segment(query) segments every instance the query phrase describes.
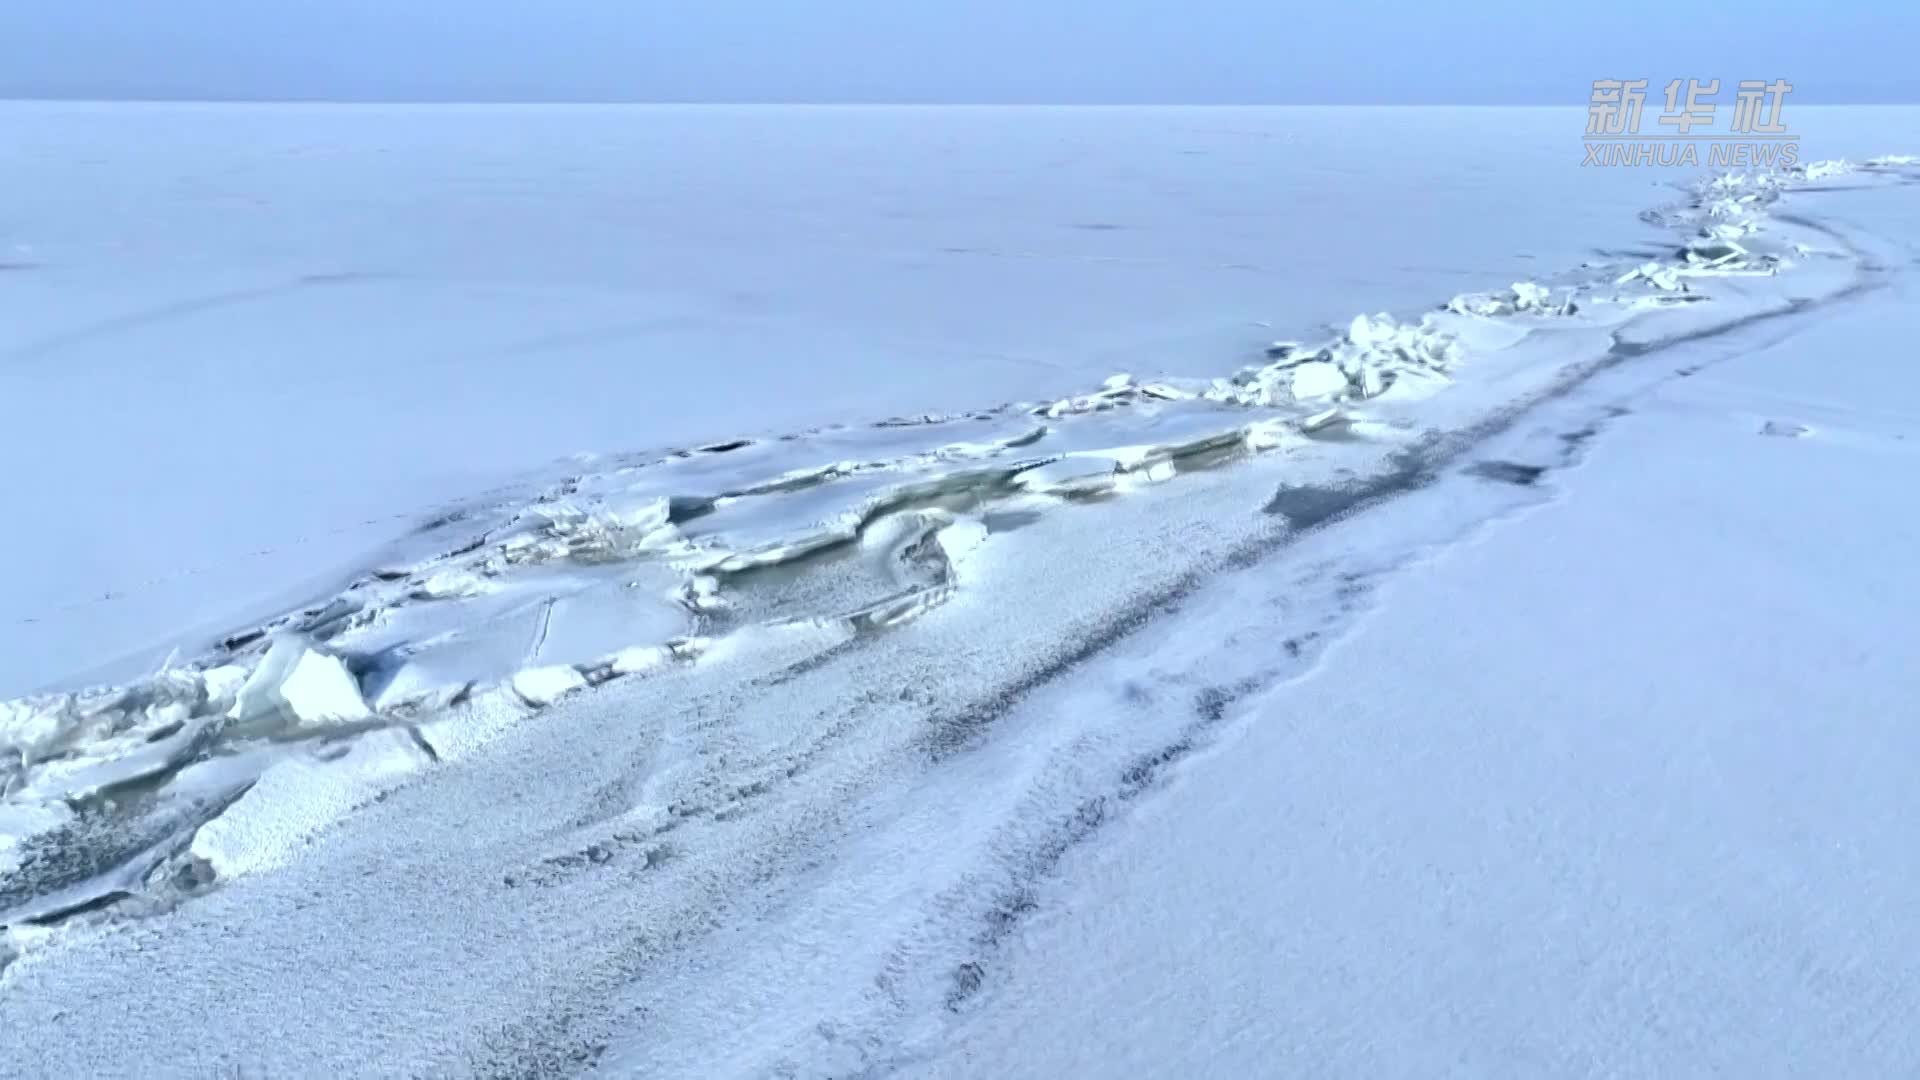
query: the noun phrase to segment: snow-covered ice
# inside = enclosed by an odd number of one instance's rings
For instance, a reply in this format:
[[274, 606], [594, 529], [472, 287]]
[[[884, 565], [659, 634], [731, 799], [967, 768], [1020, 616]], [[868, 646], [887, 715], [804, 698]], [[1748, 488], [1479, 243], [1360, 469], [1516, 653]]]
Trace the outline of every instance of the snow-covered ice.
[[[1066, 859], [1033, 891], [1022, 927], [977, 954], [973, 999], [893, 1052], [910, 1075], [1046, 1077], [1108, 1071], [1222, 1075], [1901, 1075], [1912, 1068], [1920, 857], [1913, 847], [1914, 631], [1920, 583], [1906, 554], [1920, 538], [1920, 519], [1902, 496], [1920, 459], [1920, 377], [1905, 355], [1920, 335], [1920, 287], [1905, 267], [1889, 283], [1826, 317], [1683, 348], [1591, 395], [1597, 424], [1547, 410], [1486, 451], [1522, 464], [1453, 499], [1504, 491], [1511, 507], [1463, 541], [1432, 532], [1413, 502], [1350, 523], [1337, 542], [1380, 552], [1415, 543], [1410, 564], [1378, 581], [1366, 620], [1310, 672], [1232, 703], [1225, 731], [1201, 741], [1155, 801]], [[1920, 187], [1812, 208], [1854, 224], [1888, 265], [1909, 264], [1920, 234]], [[1553, 441], [1581, 442], [1575, 471]]]
[[[1350, 319], [1359, 305], [1414, 311], [1463, 288], [1576, 266], [1596, 246], [1647, 242], [1633, 215], [1662, 198], [1656, 174], [1564, 167], [1583, 120], [1577, 110], [1431, 112], [1201, 109], [891, 109], [217, 106], [0, 103], [0, 173], [9, 178], [0, 239], [0, 457], [15, 463], [0, 494], [35, 520], [11, 533], [34, 572], [0, 576], [0, 696], [128, 678], [340, 585], [377, 564], [383, 544], [417, 551], [417, 531], [594, 463], [740, 438], [1082, 393], [1117, 371], [1211, 376], [1272, 338]], [[1526, 197], [1550, 181], [1563, 198]]]
[[[1470, 669], [1410, 660], [1329, 676], [1373, 591], [1486, 530], [1519, 529], [1654, 385], [1817, 327], [1869, 326], [1845, 347], [1900, 339], [1883, 300], [1904, 286], [1914, 173], [1879, 149], [1917, 142], [1863, 114], [1839, 149], [1861, 162], [1667, 188], [1632, 170], [1579, 174], [1536, 113], [1377, 114], [1396, 138], [1450, 116], [1468, 157], [1506, 138], [1492, 188], [1558, 177], [1560, 199], [1425, 189], [1426, 220], [1408, 221], [1404, 190], [1346, 191], [1342, 244], [1312, 232], [1315, 171], [1384, 152], [1311, 111], [944, 111], [914, 131], [955, 168], [995, 163], [1030, 201], [1020, 240], [1067, 278], [935, 268], [915, 284], [966, 304], [902, 308], [902, 273], [955, 218], [913, 219], [956, 188], [900, 188], [904, 218], [862, 218], [879, 247], [839, 246], [819, 209], [888, 173], [850, 137], [898, 137], [916, 111], [660, 110], [639, 115], [724, 162], [747, 141], [853, 154], [743, 202], [770, 248], [720, 238], [737, 218], [648, 203], [609, 173], [498, 201], [519, 250], [492, 285], [581, 317], [574, 282], [623, 283], [630, 303], [656, 279], [604, 237], [545, 252], [561, 196], [718, 258], [767, 304], [850, 321], [769, 321], [787, 347], [728, 353], [723, 341], [746, 320], [723, 305], [629, 335], [575, 337], [603, 378], [491, 382], [494, 404], [464, 412], [449, 370], [396, 361], [384, 385], [433, 422], [398, 434], [347, 407], [321, 408], [329, 441], [250, 439], [274, 491], [343, 505], [323, 476], [396, 477], [372, 496], [406, 512], [275, 565], [277, 598], [232, 577], [206, 579], [224, 614], [201, 627], [164, 595], [90, 613], [111, 630], [55, 684], [125, 646], [138, 663], [93, 668], [115, 686], [0, 703], [0, 921], [9, 924], [0, 1009], [52, 1071], [125, 1072], [117, 1046], [206, 1068], [485, 1071], [603, 1066], [675, 1075], [959, 1068], [1023, 1045], [1007, 1003], [1057, 992], [1005, 960], [1140, 806], [1179, 806], [1169, 776], [1201, 767], [1303, 676], [1426, 699]], [[1860, 383], [1785, 365], [1737, 418], [1749, 446], [1861, 445]], [[1151, 228], [1075, 228], [1047, 170], [1006, 151], [1048, 154], [1081, 138], [1105, 161], [1159, 160], [1156, 184], [1189, 184], [1183, 217], [1153, 185], [1112, 195]], [[360, 162], [362, 125], [527, 123], [550, 152], [626, 111], [293, 111], [336, 140], [348, 185], [402, 166]], [[11, 354], [0, 374], [51, 399], [80, 391], [80, 355], [114, 356], [170, 314], [104, 331]], [[382, 1016], [382, 1039], [325, 1025], [276, 1042], [266, 987], [298, 970], [326, 1009]], [[432, 258], [399, 275], [440, 296], [469, 238], [420, 207]], [[112, 1042], [73, 1034], [74, 1003], [111, 992], [141, 1003]], [[888, 344], [894, 318], [922, 320], [956, 351], [918, 350], [905, 379]], [[1173, 839], [1225, 894], [1248, 884], [1202, 832]], [[237, 265], [277, 272], [329, 245], [283, 234]], [[114, 127], [118, 113], [77, 106], [0, 115], [44, 140], [48, 115]], [[847, 277], [766, 272], [812, 237]], [[1290, 240], [1257, 289], [1236, 292], [1234, 255]], [[312, 509], [272, 494], [249, 527], [295, 529]], [[825, 343], [848, 350], [803, 390], [780, 381]], [[212, 126], [258, 132], [252, 110], [183, 110]], [[1211, 166], [1146, 153], [1197, 132]], [[284, 142], [267, 141], [263, 190], [284, 190]], [[232, 541], [192, 529], [169, 540], [206, 557]], [[609, 387], [613, 343], [650, 361]], [[573, 146], [542, 168], [630, 160]], [[612, 452], [538, 467], [576, 437]], [[1005, 229], [1005, 206], [971, 208], [967, 228]], [[487, 335], [517, 333], [505, 302], [479, 318]], [[524, 367], [475, 348], [488, 378]], [[178, 482], [143, 495], [182, 514]], [[1002, 346], [1034, 364], [971, 363]], [[1592, 529], [1546, 542], [1569, 558]], [[1459, 271], [1382, 259], [1458, 258]], [[1294, 196], [1265, 226], [1269, 188]], [[52, 630], [38, 655], [76, 657]], [[235, 505], [227, 474], [201, 494]], [[1201, 978], [1211, 942], [1186, 942]], [[1114, 856], [1161, 885], [1147, 858]], [[658, 345], [700, 356], [664, 367]], [[384, 241], [391, 266], [422, 255]], [[88, 580], [70, 560], [48, 582]], [[1579, 116], [1551, 112], [1557, 139]]]

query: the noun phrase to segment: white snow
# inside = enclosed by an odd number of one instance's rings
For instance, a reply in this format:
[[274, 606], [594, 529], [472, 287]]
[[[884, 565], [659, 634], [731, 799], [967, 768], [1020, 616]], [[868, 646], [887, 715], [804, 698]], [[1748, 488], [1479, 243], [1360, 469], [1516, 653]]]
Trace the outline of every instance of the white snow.
[[[1920, 585], [1904, 554], [1920, 541], [1920, 518], [1899, 499], [1920, 459], [1920, 378], [1891, 345], [1920, 340], [1920, 292], [1908, 271], [1890, 288], [1789, 335], [1758, 334], [1678, 352], [1601, 398], [1631, 412], [1608, 419], [1579, 468], [1554, 477], [1524, 513], [1387, 577], [1373, 613], [1308, 673], [1236, 705], [1227, 726], [1153, 800], [1067, 860], [1035, 894], [1036, 911], [985, 957], [978, 1003], [908, 1036], [913, 1075], [1047, 1077], [1104, 1065], [1166, 1074], [1417, 1075], [1901, 1074], [1916, 1051], [1903, 1019], [1920, 1006], [1907, 960], [1920, 945], [1910, 913], [1920, 901], [1920, 858], [1913, 846], [1912, 620]], [[1881, 235], [1854, 238], [1888, 256], [1920, 237], [1920, 201], [1907, 190], [1829, 209]], [[1343, 526], [1340, 543], [1382, 551], [1422, 524], [1413, 504]], [[1702, 362], [1712, 366], [1683, 380], [1658, 376]]]
[[[1339, 199], [1361, 235], [1379, 228], [1362, 194], [1403, 230], [1375, 244], [1299, 244], [1254, 291], [1206, 200], [1237, 193], [1263, 213], [1280, 187], [1298, 221], [1328, 219], [1297, 147], [1267, 148], [1266, 133], [1334, 140], [1328, 118], [1298, 111], [933, 114], [943, 152], [1016, 174], [1026, 205], [1046, 205], [1002, 241], [1108, 245], [1060, 279], [947, 268], [912, 286], [950, 286], [940, 312], [834, 307], [829, 273], [775, 274], [756, 246], [835, 236], [810, 210], [797, 233], [687, 237], [772, 309], [817, 304], [872, 338], [771, 318], [789, 341], [882, 342], [817, 369], [802, 392], [786, 367], [826, 351], [727, 353], [743, 314], [720, 303], [656, 339], [714, 362], [580, 380], [543, 406], [503, 378], [490, 392], [525, 408], [523, 429], [458, 410], [407, 451], [328, 415], [335, 448], [384, 498], [421, 505], [420, 474], [387, 485], [379, 473], [467, 454], [475, 435], [501, 460], [596, 429], [591, 410], [624, 407], [630, 450], [509, 481], [377, 552], [354, 539], [353, 572], [255, 607], [116, 689], [9, 701], [0, 714], [10, 922], [0, 1021], [55, 1073], [113, 1072], [133, 1044], [144, 1057], [213, 1067], [475, 1072], [597, 1057], [613, 1072], [810, 1075], [930, 1063], [966, 1071], [985, 1039], [1013, 1068], [1073, 1052], [1065, 1043], [1019, 1058], [1030, 1013], [1044, 1027], [1058, 990], [1004, 957], [1083, 883], [1113, 831], [1164, 805], [1187, 872], [1225, 896], [1260, 881], [1174, 796], [1289, 681], [1339, 664], [1359, 610], [1410, 567], [1482, 533], [1525, 529], [1571, 466], [1629, 422], [1608, 409], [1681, 374], [1870, 312], [1874, 289], [1905, 274], [1906, 174], [1892, 166], [1816, 171], [1847, 195], [1795, 194], [1815, 172], [1659, 191], [1644, 176], [1590, 176], [1519, 135], [1540, 118], [1459, 113], [1466, 135], [1490, 117], [1509, 165], [1451, 192], [1357, 191], [1337, 168]], [[1160, 192], [1114, 196], [1153, 227], [1075, 229], [1046, 168], [1008, 161], [1006, 139], [1041, 150], [1099, 135], [1101, 161], [1231, 119], [1264, 124], [1201, 143], [1238, 158], [1163, 179], [1208, 180], [1185, 217]], [[1727, 427], [1759, 454], [1830, 444], [1899, 461], [1903, 419], [1860, 403], [1870, 364], [1753, 388]], [[854, 141], [818, 176], [803, 170], [790, 194], [841, 169], [867, 240], [908, 227], [874, 222], [863, 139], [897, 137], [919, 111], [642, 110], [662, 131], [694, 139]], [[1493, 686], [1526, 678], [1494, 646], [1524, 626], [1479, 641], [1474, 664], [1410, 659], [1422, 641], [1388, 634], [1386, 653], [1330, 680], [1424, 710], [1368, 740], [1419, 730], [1467, 674]], [[582, 233], [564, 258], [510, 213], [515, 289], [582, 302], [558, 281], [640, 283], [643, 273]], [[902, 305], [900, 247], [826, 245], [865, 305]], [[926, 347], [901, 377], [892, 319], [982, 350], [993, 333], [1048, 360], [996, 366]], [[321, 1022], [289, 1039], [265, 988], [304, 978], [320, 1014], [382, 1017], [378, 1033]], [[1157, 956], [1122, 927], [1079, 952], [1041, 937], [1067, 976]], [[1083, 979], [1125, 1016], [1149, 1065], [1171, 1037], [1118, 989]], [[623, 110], [504, 110], [517, 120], [603, 131]], [[1799, 552], [1792, 517], [1737, 504], [1723, 515]], [[125, 1002], [110, 1038], [75, 1032], [76, 1002]], [[446, 371], [401, 362], [392, 378], [445, 406]], [[1628, 454], [1711, 462], [1724, 476], [1752, 465], [1703, 454], [1684, 438]], [[498, 111], [356, 113], [405, 128], [435, 114], [481, 129]], [[1591, 522], [1537, 548], [1553, 559], [1606, 540]], [[574, 216], [612, 179], [557, 182]], [[1228, 317], [1258, 291], [1283, 326]], [[1137, 856], [1142, 902], [1174, 886]], [[1233, 944], [1187, 941], [1193, 974]], [[1416, 741], [1412, 759], [1444, 770], [1452, 747]], [[187, 622], [103, 618], [134, 637]], [[292, 110], [337, 134], [353, 110]], [[1286, 731], [1330, 710], [1277, 711], [1265, 726]], [[1439, 114], [1382, 119], [1390, 132], [1429, 131]], [[1842, 490], [1808, 502], [1828, 537]], [[1663, 233], [1632, 236], [1636, 212], [1656, 202]], [[1449, 197], [1487, 210], [1470, 224], [1435, 208]], [[252, 131], [250, 110], [186, 110]], [[1097, 297], [1069, 283], [1147, 275]], [[972, 207], [973, 227], [1001, 229], [1006, 207]], [[568, 147], [549, 145], [540, 176], [564, 176]], [[313, 508], [263, 503], [274, 530]], [[1905, 330], [1827, 343], [1845, 356]], [[645, 217], [672, 237], [707, 218]], [[1697, 435], [1697, 417], [1648, 418]], [[1248, 755], [1250, 775], [1272, 772], [1272, 755]]]
[[978, 518], [964, 517], [942, 526], [934, 533], [934, 539], [938, 543], [949, 566], [956, 567], [976, 554], [987, 541], [991, 531]]
[[[11, 534], [35, 572], [0, 575], [0, 697], [148, 674], [174, 646], [193, 656], [213, 640], [331, 591], [362, 570], [471, 534], [458, 525], [409, 540], [422, 523], [570, 473], [569, 454], [642, 454], [754, 435], [1080, 393], [1116, 372], [1215, 375], [1273, 336], [1349, 319], [1359, 301], [1401, 311], [1453, 291], [1451, 276], [1384, 252], [1413, 251], [1499, 279], [1577, 264], [1594, 244], [1631, 242], [1649, 193], [1647, 174], [1564, 167], [1579, 112], [1372, 112], [1358, 125], [1342, 112], [1280, 109], [877, 109], [119, 105], [0, 103], [0, 174], [8, 178], [0, 276], [0, 459], [38, 464], [9, 472], [0, 494], [13, 507], [59, 508]], [[1355, 167], [1387, 158], [1422, 161], [1420, 170]], [[1550, 181], [1560, 197], [1528, 197]]]
[[281, 866], [298, 855], [300, 847], [343, 814], [375, 798], [428, 763], [428, 755], [407, 732], [386, 729], [355, 740], [339, 754], [323, 758], [301, 754], [278, 761], [266, 770], [232, 806], [194, 832], [189, 855], [204, 862], [218, 880], [227, 880]]

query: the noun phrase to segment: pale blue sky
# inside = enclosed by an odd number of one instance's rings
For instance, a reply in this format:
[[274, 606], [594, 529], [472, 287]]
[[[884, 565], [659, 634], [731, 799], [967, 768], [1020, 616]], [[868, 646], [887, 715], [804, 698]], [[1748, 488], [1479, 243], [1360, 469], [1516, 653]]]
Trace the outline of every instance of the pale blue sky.
[[1591, 80], [1604, 77], [1789, 79], [1797, 102], [1920, 102], [1920, 3], [1913, 0], [1586, 0], [1577, 4], [1547, 0], [1347, 0], [1298, 6], [1276, 0], [5, 0], [0, 3], [0, 97], [389, 100], [1227, 103], [1582, 103]]

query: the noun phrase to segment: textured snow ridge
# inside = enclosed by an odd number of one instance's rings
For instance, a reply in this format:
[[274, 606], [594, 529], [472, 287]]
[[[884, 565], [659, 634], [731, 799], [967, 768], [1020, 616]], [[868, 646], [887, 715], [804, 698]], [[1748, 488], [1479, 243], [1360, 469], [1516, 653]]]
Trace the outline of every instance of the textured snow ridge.
[[[1908, 162], [1880, 157], [1864, 167], [1820, 162], [1787, 172], [1713, 177], [1650, 217], [1681, 237], [1670, 256], [1638, 265], [1598, 264], [1493, 292], [1464, 294], [1414, 318], [1363, 313], [1319, 343], [1275, 342], [1261, 359], [1224, 378], [1111, 378], [1098, 388], [1059, 400], [692, 447], [653, 460], [623, 460], [437, 523], [418, 537], [417, 559], [374, 567], [337, 594], [229, 636], [210, 654], [128, 686], [0, 702], [0, 924], [47, 921], [115, 899], [161, 905], [225, 877], [274, 865], [307, 836], [388, 786], [485, 741], [489, 734], [612, 679], [636, 678], [797, 633], [855, 636], [896, 626], [952, 599], [993, 565], [992, 549], [1032, 516], [1068, 512], [1248, 458], [1424, 426], [1435, 395], [1527, 341], [1558, 333], [1576, 357], [1598, 358], [1667, 308], [1714, 309], [1709, 279], [1775, 278], [1806, 262], [1849, 258], [1768, 212], [1794, 185], [1814, 180], [1868, 183]], [[1717, 317], [1726, 322], [1753, 315], [1754, 305], [1730, 302]]]

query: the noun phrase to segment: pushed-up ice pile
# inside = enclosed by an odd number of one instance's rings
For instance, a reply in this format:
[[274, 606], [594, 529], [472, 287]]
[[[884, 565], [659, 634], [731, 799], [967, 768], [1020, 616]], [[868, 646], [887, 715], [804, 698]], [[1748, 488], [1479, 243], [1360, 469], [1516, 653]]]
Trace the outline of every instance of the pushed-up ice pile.
[[364, 782], [439, 761], [458, 705], [484, 700], [510, 710], [539, 709], [608, 681], [693, 663], [745, 631], [871, 633], [923, 613], [964, 589], [978, 552], [997, 543], [995, 522], [1102, 500], [1279, 448], [1298, 447], [1364, 420], [1415, 429], [1425, 402], [1472, 364], [1531, 336], [1568, 328], [1594, 340], [1666, 306], [1708, 299], [1691, 285], [1703, 277], [1779, 274], [1807, 251], [1768, 235], [1768, 209], [1793, 182], [1849, 175], [1843, 166], [1814, 165], [1791, 174], [1722, 177], [1699, 186], [1685, 205], [1653, 215], [1685, 237], [1671, 257], [1637, 266], [1587, 266], [1555, 280], [1463, 295], [1414, 319], [1363, 313], [1316, 344], [1275, 342], [1259, 360], [1224, 378], [1112, 378], [1088, 393], [1051, 401], [725, 442], [612, 462], [494, 504], [465, 508], [424, 530], [410, 554], [372, 567], [337, 594], [225, 637], [199, 659], [124, 688], [46, 695], [0, 704], [0, 923], [45, 918], [169, 881], [188, 889], [250, 865], [246, 838], [288, 828], [226, 811], [315, 780], [315, 762], [359, 762]]
[[1429, 389], [1462, 358], [1459, 340], [1443, 326], [1444, 317], [1428, 314], [1416, 323], [1402, 324], [1386, 313], [1356, 316], [1344, 335], [1314, 348], [1291, 342], [1278, 342], [1268, 348], [1269, 364], [1245, 369], [1232, 379], [1209, 390], [1208, 396], [1247, 405], [1271, 406], [1294, 402], [1330, 403], [1345, 398], [1376, 398], [1394, 387], [1416, 384]]

